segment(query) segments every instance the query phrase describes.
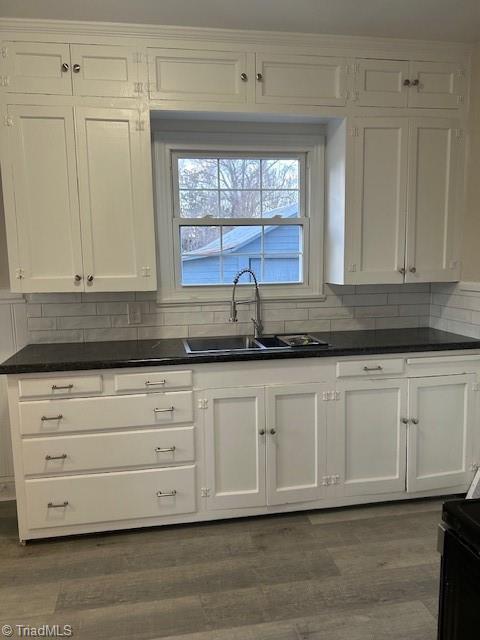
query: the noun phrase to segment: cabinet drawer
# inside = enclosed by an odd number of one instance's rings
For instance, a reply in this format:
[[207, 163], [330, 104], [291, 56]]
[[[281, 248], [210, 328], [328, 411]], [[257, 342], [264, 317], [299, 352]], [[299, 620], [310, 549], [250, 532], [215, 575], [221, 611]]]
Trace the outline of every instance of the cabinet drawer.
[[90, 376], [52, 377], [33, 378], [23, 379], [19, 381], [19, 399], [31, 397], [49, 397], [53, 398], [60, 397], [101, 393], [102, 389], [102, 376], [98, 375]]
[[21, 434], [43, 434], [79, 431], [113, 429], [159, 425], [167, 425], [191, 422], [193, 418], [193, 400], [191, 391], [150, 394], [124, 396], [32, 401], [20, 403], [19, 408]]
[[117, 392], [136, 391], [161, 391], [169, 389], [192, 387], [192, 371], [180, 371], [160, 372], [151, 373], [119, 374], [115, 376], [115, 389]]
[[368, 377], [375, 375], [382, 375], [401, 374], [404, 370], [404, 359], [390, 359], [347, 361], [337, 363], [337, 377], [359, 376]]
[[156, 517], [194, 512], [196, 508], [195, 491], [195, 466], [187, 467], [133, 471], [42, 479], [27, 480], [25, 486], [27, 519], [29, 528], [33, 529], [114, 521]]
[[24, 471], [25, 475], [60, 474], [64, 475], [76, 472], [142, 466], [157, 466], [190, 462], [194, 462], [194, 427], [188, 427], [141, 430], [137, 431], [60, 436], [49, 436], [44, 438], [24, 439], [22, 443]]

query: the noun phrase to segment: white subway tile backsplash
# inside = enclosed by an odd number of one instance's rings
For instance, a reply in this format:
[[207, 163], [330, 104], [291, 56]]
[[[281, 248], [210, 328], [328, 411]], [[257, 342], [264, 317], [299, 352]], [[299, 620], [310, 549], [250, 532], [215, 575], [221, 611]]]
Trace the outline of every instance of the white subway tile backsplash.
[[42, 315], [45, 317], [79, 316], [96, 315], [96, 305], [93, 303], [69, 303], [61, 304], [56, 303], [52, 304], [42, 304]]
[[387, 294], [358, 294], [354, 295], [347, 295], [342, 297], [343, 305], [348, 306], [378, 306], [387, 304]]
[[59, 329], [85, 329], [106, 328], [111, 326], [110, 317], [108, 316], [82, 316], [74, 317], [66, 316], [66, 317], [57, 317], [57, 325]]
[[366, 330], [375, 329], [375, 318], [368, 318], [360, 319], [354, 318], [352, 319], [339, 319], [331, 321], [331, 331], [343, 331]]
[[57, 319], [54, 317], [27, 317], [27, 327], [29, 331], [46, 330], [55, 330], [57, 327]]
[[138, 332], [137, 328], [109, 328], [105, 329], [84, 329], [84, 338], [86, 342], [98, 341], [129, 340], [134, 340], [138, 339]]

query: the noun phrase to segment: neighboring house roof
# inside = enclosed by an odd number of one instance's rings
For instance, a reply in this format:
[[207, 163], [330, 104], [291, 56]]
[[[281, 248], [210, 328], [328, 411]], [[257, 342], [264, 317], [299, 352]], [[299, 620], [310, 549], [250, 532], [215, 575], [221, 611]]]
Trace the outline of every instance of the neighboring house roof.
[[[262, 234], [262, 228], [257, 226], [237, 226], [223, 236], [223, 253], [232, 253], [242, 247], [256, 239]], [[220, 237], [201, 248], [183, 254], [182, 260], [202, 259], [209, 256], [218, 255], [221, 251]], [[291, 204], [268, 211], [263, 213], [262, 218], [259, 218], [259, 222], [267, 218], [272, 218], [278, 216], [282, 218], [290, 218], [298, 216], [298, 204]], [[265, 228], [265, 233], [269, 233], [276, 227], [273, 225]], [[214, 224], [214, 218], [211, 223]]]

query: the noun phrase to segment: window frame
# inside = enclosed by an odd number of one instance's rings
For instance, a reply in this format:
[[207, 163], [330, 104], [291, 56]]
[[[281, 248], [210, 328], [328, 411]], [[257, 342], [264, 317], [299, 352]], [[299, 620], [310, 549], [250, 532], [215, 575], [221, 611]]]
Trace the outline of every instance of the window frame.
[[203, 285], [181, 285], [180, 226], [204, 225], [209, 226], [224, 225], [233, 226], [258, 224], [265, 220], [261, 218], [193, 218], [181, 218], [173, 180], [177, 179], [175, 158], [186, 155], [211, 156], [217, 152], [221, 156], [240, 157], [244, 155], [285, 157], [302, 156], [305, 160], [300, 185], [300, 209], [303, 217], [287, 219], [268, 219], [286, 225], [303, 225], [303, 283], [261, 283], [261, 295], [264, 300], [284, 300], [318, 298], [324, 297], [323, 290], [324, 165], [325, 135], [285, 134], [280, 133], [228, 135], [224, 133], [169, 132], [153, 130], [154, 188], [156, 202], [159, 287], [157, 297], [158, 303], [201, 304], [224, 302], [228, 299], [231, 284]]

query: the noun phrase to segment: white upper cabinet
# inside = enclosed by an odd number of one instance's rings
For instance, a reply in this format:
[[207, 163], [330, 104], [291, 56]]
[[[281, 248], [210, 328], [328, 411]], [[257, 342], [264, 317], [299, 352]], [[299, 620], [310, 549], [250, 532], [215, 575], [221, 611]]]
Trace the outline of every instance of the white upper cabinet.
[[267, 416], [266, 432], [267, 442], [267, 504], [281, 504], [319, 499], [325, 491], [322, 484], [326, 466], [326, 403], [322, 401], [322, 392], [326, 389], [320, 384], [302, 384], [283, 387], [268, 388], [266, 404]]
[[459, 279], [459, 265], [454, 252], [455, 225], [457, 220], [457, 189], [462, 189], [462, 180], [458, 173], [458, 152], [460, 144], [456, 121], [441, 119], [413, 119], [410, 124], [409, 179], [406, 255], [406, 282], [454, 281]]
[[408, 492], [425, 491], [450, 487], [461, 487], [466, 489], [472, 477], [470, 466], [473, 461], [473, 434], [476, 427], [475, 408], [473, 385], [476, 380], [475, 374], [467, 374], [413, 379], [409, 381], [408, 469], [407, 486]]
[[134, 60], [135, 54], [131, 49], [121, 46], [83, 45], [71, 45], [71, 65], [74, 95], [84, 96], [125, 97], [135, 97], [138, 93], [137, 88], [138, 64]]
[[346, 64], [343, 58], [313, 56], [307, 55], [264, 54], [256, 53], [256, 102], [272, 104], [309, 105], [324, 105], [329, 106], [342, 105], [346, 104]]
[[405, 252], [405, 237], [407, 181], [408, 133], [408, 120], [400, 118], [367, 118], [356, 120], [354, 142], [354, 179], [351, 228], [349, 238], [349, 254], [357, 283], [380, 283], [403, 282], [403, 271]]
[[354, 98], [358, 106], [405, 107], [408, 101], [408, 87], [404, 82], [408, 80], [409, 66], [407, 61], [364, 59], [356, 61], [355, 76], [355, 89]]
[[399, 492], [405, 491], [406, 457], [406, 425], [403, 420], [407, 418], [407, 380], [358, 380], [339, 383], [337, 387], [340, 397], [336, 407], [336, 419], [329, 429], [328, 438], [333, 444], [329, 451], [332, 455], [332, 471], [339, 476], [339, 491], [341, 495], [350, 496]]
[[69, 107], [39, 106], [8, 106], [9, 127], [7, 128], [11, 162], [11, 180], [8, 179], [8, 173], [4, 172], [4, 191], [13, 190], [7, 202], [13, 202], [14, 210], [7, 206], [6, 213], [14, 218], [12, 226], [17, 228], [17, 238], [9, 238], [12, 247], [18, 237], [18, 263], [13, 270], [15, 276], [11, 283], [12, 290], [28, 292], [51, 291], [57, 292], [79, 290], [82, 281], [74, 278], [83, 274], [80, 234], [73, 109]]
[[365, 59], [358, 59], [354, 65], [355, 79], [355, 88], [353, 97], [357, 106], [398, 107], [423, 108], [457, 109], [464, 103], [465, 85], [464, 71], [458, 63]]
[[247, 99], [248, 73], [247, 62], [247, 54], [242, 52], [198, 50], [148, 48], [148, 59], [149, 91], [151, 99], [164, 100], [197, 101], [234, 103], [245, 103]]
[[9, 232], [9, 256], [13, 290], [25, 292], [116, 291], [156, 290], [155, 246], [149, 126], [148, 122], [140, 122], [138, 110], [59, 107], [49, 106], [9, 105], [7, 123], [8, 144], [11, 161], [3, 164], [5, 208]]
[[410, 62], [411, 87], [409, 93], [409, 107], [454, 109], [459, 107], [464, 103], [465, 83], [464, 72], [458, 64], [445, 62]]
[[135, 51], [129, 47], [110, 45], [86, 45], [50, 43], [6, 42], [4, 46], [7, 80], [7, 91], [12, 93], [69, 95], [109, 97], [138, 97], [138, 88], [137, 84], [138, 68]]
[[203, 396], [207, 401], [205, 423], [207, 486], [211, 489], [208, 504], [209, 509], [224, 509], [261, 506], [266, 503], [265, 480], [265, 445], [266, 441], [265, 424], [265, 392], [263, 388], [223, 389], [207, 391]]
[[14, 93], [72, 95], [72, 80], [70, 70], [70, 49], [68, 44], [31, 42], [4, 42], [5, 67], [7, 78], [6, 92]]
[[140, 131], [138, 111], [125, 109], [76, 108], [76, 121], [78, 173], [86, 290], [101, 291], [152, 290], [156, 288], [152, 192], [150, 165], [150, 140], [148, 124]]

